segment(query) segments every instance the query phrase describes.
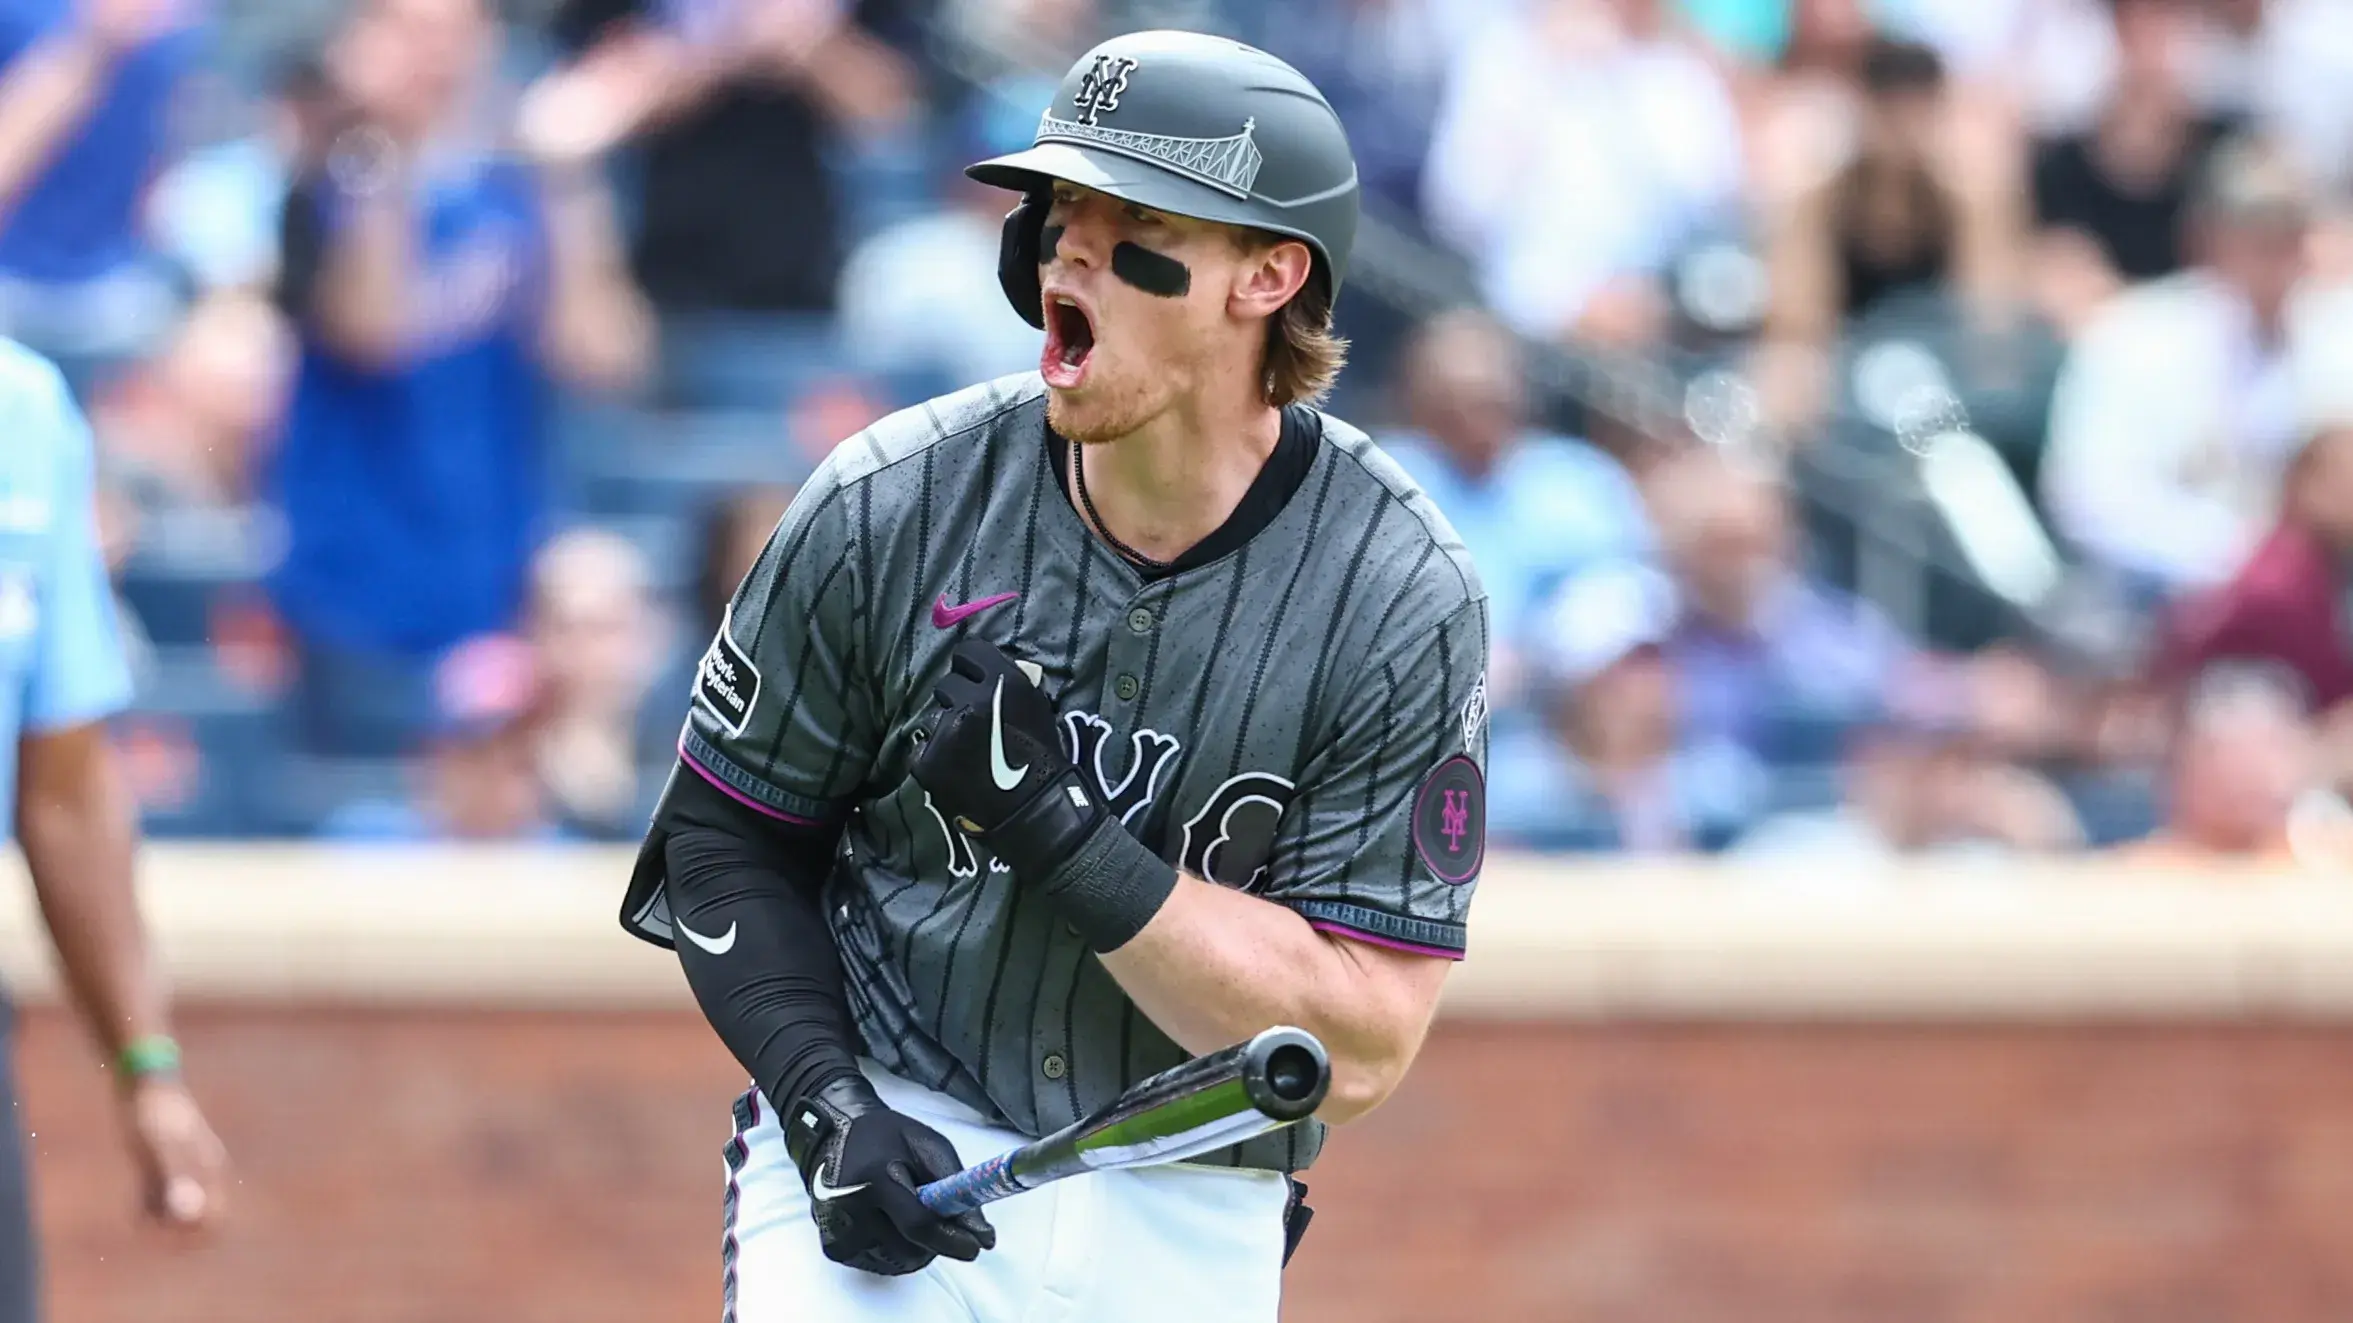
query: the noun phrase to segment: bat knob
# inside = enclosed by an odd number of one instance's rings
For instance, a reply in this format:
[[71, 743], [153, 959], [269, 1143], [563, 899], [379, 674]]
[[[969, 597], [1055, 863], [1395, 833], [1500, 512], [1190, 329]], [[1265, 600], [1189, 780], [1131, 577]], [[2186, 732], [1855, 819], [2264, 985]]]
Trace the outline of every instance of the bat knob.
[[1330, 1084], [1330, 1065], [1327, 1050], [1313, 1034], [1295, 1027], [1279, 1026], [1255, 1035], [1246, 1048], [1241, 1076], [1251, 1103], [1266, 1116], [1282, 1122], [1296, 1121], [1311, 1115], [1327, 1095]]

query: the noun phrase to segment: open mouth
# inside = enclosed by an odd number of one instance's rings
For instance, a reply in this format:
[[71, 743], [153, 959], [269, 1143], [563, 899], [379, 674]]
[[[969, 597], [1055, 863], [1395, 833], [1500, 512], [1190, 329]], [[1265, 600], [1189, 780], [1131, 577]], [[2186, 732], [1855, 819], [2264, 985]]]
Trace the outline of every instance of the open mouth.
[[1075, 388], [1082, 381], [1095, 344], [1095, 333], [1090, 317], [1075, 301], [1065, 296], [1055, 295], [1045, 301], [1046, 336], [1041, 357], [1041, 372], [1048, 384], [1063, 389]]

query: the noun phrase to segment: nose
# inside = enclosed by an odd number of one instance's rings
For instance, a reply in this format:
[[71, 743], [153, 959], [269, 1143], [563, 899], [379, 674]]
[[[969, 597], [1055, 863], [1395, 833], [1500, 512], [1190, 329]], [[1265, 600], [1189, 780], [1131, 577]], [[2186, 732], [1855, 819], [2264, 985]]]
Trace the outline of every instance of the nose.
[[1043, 257], [1049, 263], [1058, 259], [1076, 266], [1094, 268], [1104, 263], [1116, 241], [1108, 216], [1098, 199], [1087, 198], [1057, 207], [1044, 230]]

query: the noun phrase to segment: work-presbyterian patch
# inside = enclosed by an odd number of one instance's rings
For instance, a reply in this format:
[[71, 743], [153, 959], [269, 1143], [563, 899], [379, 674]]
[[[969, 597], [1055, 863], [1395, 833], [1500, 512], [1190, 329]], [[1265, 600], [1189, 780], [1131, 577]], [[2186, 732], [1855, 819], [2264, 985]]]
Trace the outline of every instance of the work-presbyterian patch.
[[1476, 878], [1484, 858], [1484, 778], [1472, 758], [1458, 754], [1441, 761], [1423, 780], [1415, 800], [1412, 836], [1422, 860], [1441, 880], [1458, 886]]
[[698, 663], [693, 698], [716, 718], [729, 736], [740, 736], [748, 723], [760, 691], [761, 675], [750, 659], [732, 638], [732, 616], [729, 608], [711, 644]]

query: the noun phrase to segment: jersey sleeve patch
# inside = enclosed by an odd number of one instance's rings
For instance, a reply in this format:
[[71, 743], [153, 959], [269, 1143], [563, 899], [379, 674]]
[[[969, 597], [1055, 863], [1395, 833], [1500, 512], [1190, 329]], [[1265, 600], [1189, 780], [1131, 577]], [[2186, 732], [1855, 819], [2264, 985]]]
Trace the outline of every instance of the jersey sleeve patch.
[[723, 616], [721, 625], [697, 667], [693, 699], [711, 714], [730, 736], [740, 736], [749, 722], [761, 689], [761, 674], [750, 658], [732, 637], [732, 606]]
[[1476, 762], [1467, 755], [1457, 754], [1442, 761], [1425, 776], [1415, 798], [1412, 831], [1414, 845], [1422, 860], [1440, 880], [1461, 886], [1475, 879], [1483, 862], [1485, 825], [1484, 782]]

